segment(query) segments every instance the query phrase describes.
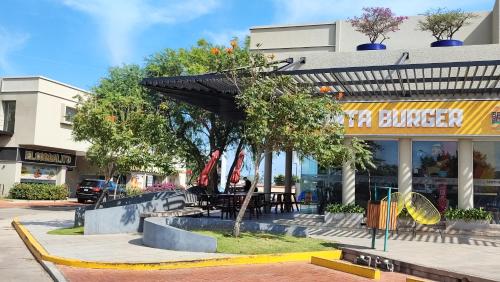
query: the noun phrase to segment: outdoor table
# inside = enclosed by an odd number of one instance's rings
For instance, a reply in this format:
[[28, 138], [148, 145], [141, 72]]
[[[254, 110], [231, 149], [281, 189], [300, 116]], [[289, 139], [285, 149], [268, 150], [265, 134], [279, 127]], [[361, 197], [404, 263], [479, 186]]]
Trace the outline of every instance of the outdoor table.
[[275, 204], [275, 213], [277, 213], [278, 206], [280, 206], [280, 212], [290, 212], [294, 211], [293, 204], [295, 204], [297, 211], [299, 210], [298, 205], [296, 198], [295, 193], [281, 192], [271, 192], [272, 196], [272, 202], [274, 206]]
[[[240, 209], [247, 194], [246, 192], [237, 192], [235, 193], [228, 193], [218, 194], [217, 196], [220, 200], [221, 206], [220, 204], [221, 212], [221, 219], [226, 213], [226, 218], [231, 217], [235, 218], [238, 210]], [[248, 207], [252, 213], [255, 209], [257, 217], [260, 213], [261, 206], [260, 201], [263, 197], [263, 193], [253, 193], [251, 201]]]

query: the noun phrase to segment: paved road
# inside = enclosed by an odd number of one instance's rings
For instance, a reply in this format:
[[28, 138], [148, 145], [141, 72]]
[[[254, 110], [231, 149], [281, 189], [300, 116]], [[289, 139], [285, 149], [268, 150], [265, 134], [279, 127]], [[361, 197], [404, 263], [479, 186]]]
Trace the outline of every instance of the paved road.
[[[343, 281], [347, 282], [362, 281], [373, 281], [373, 280], [352, 275], [307, 263], [284, 263], [260, 265], [229, 266], [170, 270], [142, 271], [107, 270], [101, 269], [85, 269], [59, 266], [59, 268], [70, 282], [99, 281], [119, 281], [123, 282], [130, 281], [184, 281], [197, 282], [206, 281], [229, 282], [237, 281], [242, 282], [249, 282], [310, 281], [316, 281], [320, 282], [325, 281]], [[394, 282], [405, 281], [406, 276], [398, 273], [382, 273], [381, 281], [385, 281]]]
[[12, 218], [23, 215], [34, 214], [38, 212], [37, 210], [26, 208], [10, 208], [6, 209], [0, 209], [0, 280], [5, 282], [6, 281], [52, 281], [52, 280], [42, 267], [35, 259], [26, 247], [16, 232], [11, 225]]

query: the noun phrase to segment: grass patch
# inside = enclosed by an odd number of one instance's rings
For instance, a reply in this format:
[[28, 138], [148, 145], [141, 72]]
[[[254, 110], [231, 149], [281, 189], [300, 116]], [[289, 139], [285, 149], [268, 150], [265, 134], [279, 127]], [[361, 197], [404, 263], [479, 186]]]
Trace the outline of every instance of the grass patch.
[[54, 235], [83, 235], [84, 233], [84, 227], [82, 226], [80, 227], [62, 228], [57, 229], [47, 232], [47, 234]]
[[325, 241], [318, 239], [280, 235], [265, 233], [256, 233], [242, 232], [239, 238], [233, 237], [230, 233], [221, 231], [215, 231], [197, 230], [193, 232], [213, 237], [217, 239], [217, 253], [242, 254], [252, 255], [255, 254], [288, 253], [294, 252], [321, 251], [332, 250], [337, 247], [334, 243]]

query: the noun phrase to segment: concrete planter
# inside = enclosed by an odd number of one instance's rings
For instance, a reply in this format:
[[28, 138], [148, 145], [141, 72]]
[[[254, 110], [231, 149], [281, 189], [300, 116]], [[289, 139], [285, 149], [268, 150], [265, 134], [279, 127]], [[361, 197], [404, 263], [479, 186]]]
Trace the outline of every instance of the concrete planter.
[[338, 227], [359, 227], [362, 222], [363, 218], [363, 213], [332, 213], [326, 212], [324, 217], [325, 223], [326, 225]]
[[489, 228], [489, 221], [487, 220], [472, 220], [468, 221], [462, 220], [446, 220], [445, 225], [446, 223], [446, 229], [465, 230], [472, 230], [485, 229]]

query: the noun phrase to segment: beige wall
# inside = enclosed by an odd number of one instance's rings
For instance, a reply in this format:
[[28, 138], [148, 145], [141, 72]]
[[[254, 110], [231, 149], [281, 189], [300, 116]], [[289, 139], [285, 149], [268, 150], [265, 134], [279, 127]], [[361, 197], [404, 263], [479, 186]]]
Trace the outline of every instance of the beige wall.
[[11, 162], [0, 162], [0, 196], [7, 196], [10, 189], [14, 184], [15, 183], [20, 181], [21, 163], [17, 163], [13, 161]]
[[492, 18], [492, 43], [499, 44], [500, 44], [500, 0], [496, 0], [495, 3], [491, 16]]
[[[16, 93], [12, 92], [4, 92], [2, 88], [0, 95], [0, 101], [16, 101], [15, 125], [14, 130], [15, 134], [11, 137], [4, 136], [0, 136], [0, 147], [16, 147], [20, 144], [34, 144], [35, 122], [35, 117], [37, 110], [37, 106], [36, 106], [38, 97], [37, 93], [29, 92], [20, 92]], [[5, 81], [1, 86], [9, 85]], [[2, 114], [2, 128], [3, 126], [3, 112]]]
[[[429, 47], [431, 43], [437, 40], [430, 33], [418, 30], [418, 21], [424, 18], [423, 16], [412, 16], [401, 25], [399, 31], [390, 34], [390, 39], [383, 42], [389, 50], [410, 49], [415, 49]], [[492, 44], [492, 18], [487, 11], [483, 13], [477, 13], [478, 17], [472, 20], [471, 24], [462, 28], [453, 38], [464, 41], [465, 45]], [[368, 38], [364, 35], [354, 30], [350, 23], [343, 21], [338, 21], [339, 27], [339, 41], [338, 52], [351, 52], [356, 50], [356, 46], [360, 44], [369, 43]]]
[[[366, 36], [354, 30], [352, 26], [345, 20], [340, 20], [334, 23], [299, 25], [254, 27], [250, 29], [251, 45], [252, 50], [261, 50], [266, 53], [276, 54], [278, 59], [284, 58], [289, 54], [299, 52], [306, 56], [310, 52], [354, 52], [359, 44], [369, 43]], [[463, 27], [453, 38], [464, 41], [464, 45], [498, 44], [500, 35], [499, 26], [499, 9], [497, 0], [493, 12], [477, 12], [477, 17], [471, 20], [471, 24]], [[430, 48], [430, 43], [436, 41], [430, 33], [418, 30], [418, 21], [424, 18], [423, 16], [412, 16], [400, 26], [400, 30], [390, 34], [390, 38], [384, 42], [389, 50]], [[258, 48], [257, 44], [262, 44]]]
[[0, 146], [17, 147], [21, 145], [35, 146], [74, 151], [84, 153], [88, 147], [86, 143], [73, 141], [71, 134], [71, 125], [66, 124], [61, 122], [64, 114], [64, 105], [72, 107], [76, 105], [76, 95], [87, 95], [84, 91], [58, 82], [41, 77], [21, 77], [17, 78], [4, 78], [1, 83], [0, 96], [1, 101], [16, 100], [16, 117], [14, 133], [13, 137], [8, 137], [4, 136], [0, 137]]

